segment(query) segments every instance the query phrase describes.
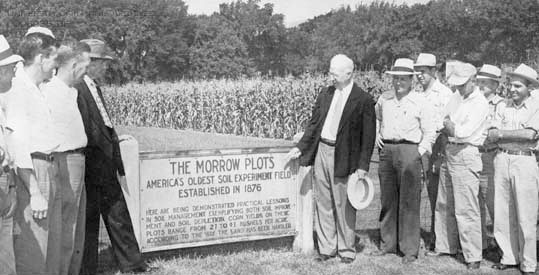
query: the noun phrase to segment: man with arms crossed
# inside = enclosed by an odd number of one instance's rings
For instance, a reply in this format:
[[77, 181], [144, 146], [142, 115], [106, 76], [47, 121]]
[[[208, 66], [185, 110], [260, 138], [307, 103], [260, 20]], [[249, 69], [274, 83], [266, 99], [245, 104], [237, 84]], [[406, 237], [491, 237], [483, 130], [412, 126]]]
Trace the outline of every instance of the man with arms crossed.
[[474, 84], [476, 72], [476, 68], [472, 64], [459, 62], [456, 66], [454, 72], [448, 77], [448, 83], [456, 88], [457, 92], [453, 95], [447, 107], [447, 115], [444, 120], [444, 127], [442, 131], [448, 135], [449, 139], [445, 149], [446, 162], [440, 169], [440, 179], [435, 214], [435, 232], [436, 236], [435, 251], [427, 251], [426, 256], [438, 256], [442, 254], [456, 254], [460, 243], [464, 257], [468, 269], [479, 269], [482, 258], [481, 218], [478, 198], [479, 194], [479, 174], [482, 169], [481, 156], [478, 149], [484, 142], [484, 124], [488, 114], [488, 102]]
[[535, 274], [537, 264], [536, 245], [536, 228], [537, 224], [539, 171], [533, 150], [537, 145], [537, 134], [539, 130], [539, 103], [536, 98], [530, 96], [530, 89], [532, 85], [538, 85], [537, 72], [529, 66], [522, 64], [516, 68], [514, 72], [508, 73], [510, 77], [510, 97], [505, 108], [498, 109], [495, 119], [497, 123], [496, 127], [488, 131], [488, 140], [498, 144], [499, 149], [494, 161], [494, 177], [495, 195], [494, 214], [494, 235], [503, 255], [500, 262], [492, 267], [501, 270], [519, 265], [522, 274]]
[[300, 157], [300, 164], [304, 166], [313, 165], [314, 176], [313, 191], [315, 198], [315, 227], [319, 250], [317, 261], [325, 261], [339, 254], [343, 263], [351, 263], [355, 258], [355, 231], [356, 212], [348, 200], [347, 195], [347, 179], [352, 173], [356, 173], [360, 179], [366, 176], [369, 166], [375, 139], [375, 126], [374, 101], [370, 95], [363, 91], [353, 83], [353, 75], [354, 65], [353, 61], [344, 55], [338, 54], [331, 59], [329, 75], [334, 84], [319, 94], [313, 109], [312, 116], [300, 141], [286, 156], [290, 160]]

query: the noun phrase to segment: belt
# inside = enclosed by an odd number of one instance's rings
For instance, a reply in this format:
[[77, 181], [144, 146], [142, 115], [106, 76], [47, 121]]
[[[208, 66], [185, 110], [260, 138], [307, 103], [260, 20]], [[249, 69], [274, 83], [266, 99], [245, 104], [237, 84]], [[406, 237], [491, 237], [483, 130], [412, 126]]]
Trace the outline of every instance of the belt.
[[520, 155], [529, 156], [533, 156], [535, 155], [534, 151], [528, 150], [523, 151], [521, 150], [511, 150], [499, 148], [498, 151], [501, 152], [506, 153], [512, 155]]
[[83, 147], [75, 149], [72, 150], [68, 150], [61, 153], [64, 153], [69, 154], [73, 153], [80, 154], [84, 154], [85, 152], [85, 148]]
[[53, 154], [47, 154], [39, 152], [33, 152], [35, 153], [31, 153], [31, 157], [34, 158], [51, 162], [55, 159], [54, 158]]
[[385, 144], [412, 144], [416, 145], [419, 143], [403, 139], [397, 140], [388, 140], [384, 139], [381, 141]]
[[334, 147], [336, 143], [336, 141], [329, 140], [321, 137], [320, 139], [320, 143], [321, 142], [329, 146], [330, 146]]
[[447, 144], [459, 146], [467, 146], [465, 145], [473, 146], [477, 147], [477, 146], [470, 143], [462, 142], [458, 143], [460, 142], [456, 142], [448, 141]]
[[493, 152], [499, 149], [496, 147], [486, 148], [482, 146], [478, 148], [480, 153], [486, 153]]

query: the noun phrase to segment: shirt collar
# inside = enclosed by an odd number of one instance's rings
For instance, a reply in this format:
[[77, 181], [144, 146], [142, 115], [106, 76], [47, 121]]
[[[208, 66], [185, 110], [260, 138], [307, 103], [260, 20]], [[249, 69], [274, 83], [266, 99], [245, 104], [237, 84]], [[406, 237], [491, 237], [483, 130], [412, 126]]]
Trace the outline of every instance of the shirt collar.
[[336, 91], [340, 91], [345, 93], [346, 94], [350, 93], [352, 89], [354, 81], [353, 83], [353, 81], [349, 81], [351, 82], [341, 90], [340, 90], [336, 88]]
[[91, 86], [95, 87], [96, 86], [95, 82], [88, 76], [86, 75], [85, 74], [83, 78], [85, 82], [89, 87]]

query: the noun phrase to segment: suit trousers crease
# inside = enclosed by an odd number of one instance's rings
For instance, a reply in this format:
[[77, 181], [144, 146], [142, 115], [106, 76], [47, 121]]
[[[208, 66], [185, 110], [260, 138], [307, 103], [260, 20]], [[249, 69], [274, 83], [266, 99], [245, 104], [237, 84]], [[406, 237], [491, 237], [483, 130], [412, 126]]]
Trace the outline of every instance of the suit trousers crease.
[[495, 188], [494, 235], [503, 255], [500, 262], [507, 265], [520, 264], [520, 270], [527, 272], [535, 272], [537, 264], [536, 245], [536, 225], [537, 225], [539, 169], [536, 162], [535, 156], [524, 156], [510, 155], [503, 153], [498, 153], [494, 159], [495, 173], [494, 179], [495, 183]]
[[476, 147], [469, 145], [452, 145], [448, 144], [446, 148], [446, 161], [442, 166], [440, 173], [440, 182], [435, 213], [436, 251], [443, 253], [456, 254], [460, 244], [466, 262], [482, 261], [482, 250], [481, 217], [479, 203], [479, 175], [482, 170], [482, 166], [481, 155]]
[[94, 274], [97, 272], [100, 217], [102, 217], [110, 239], [112, 248], [112, 254], [123, 273], [144, 265], [134, 233], [131, 219], [129, 215], [128, 208], [119, 183], [116, 178], [98, 183], [90, 181], [91, 175], [87, 175], [86, 180], [86, 213], [85, 236], [85, 242], [81, 274]]
[[404, 255], [409, 256], [418, 257], [420, 242], [420, 205], [422, 181], [422, 172], [421, 157], [419, 154], [417, 145], [409, 144], [386, 144], [380, 151], [380, 157], [379, 172], [381, 195], [380, 229], [381, 237], [381, 250], [394, 253], [401, 251]]
[[33, 159], [34, 172], [36, 176], [38, 187], [45, 198], [48, 202], [47, 217], [43, 219], [34, 219], [30, 205], [30, 196], [28, 186], [18, 177], [16, 177], [17, 199], [18, 204], [16, 209], [14, 218], [16, 223], [16, 234], [14, 237], [14, 246], [17, 274], [21, 275], [52, 274], [59, 274], [60, 258], [58, 254], [61, 248], [61, 196], [60, 187], [57, 181], [58, 165], [57, 161], [51, 162], [38, 159]]
[[320, 255], [321, 254], [333, 256], [337, 254], [342, 257], [355, 258], [355, 232], [356, 210], [353, 208], [348, 200], [346, 182], [348, 177], [334, 177], [334, 148], [323, 143], [319, 143], [314, 165], [314, 179], [313, 192], [315, 200], [315, 227]]
[[492, 230], [488, 230], [488, 217], [493, 225], [494, 215], [494, 158], [497, 152], [493, 151], [494, 152], [489, 152], [481, 153], [481, 157], [483, 166], [480, 176], [479, 197], [479, 201], [481, 214], [482, 234], [483, 238], [482, 239], [483, 249], [486, 249], [488, 245], [487, 242], [489, 235], [492, 235]]

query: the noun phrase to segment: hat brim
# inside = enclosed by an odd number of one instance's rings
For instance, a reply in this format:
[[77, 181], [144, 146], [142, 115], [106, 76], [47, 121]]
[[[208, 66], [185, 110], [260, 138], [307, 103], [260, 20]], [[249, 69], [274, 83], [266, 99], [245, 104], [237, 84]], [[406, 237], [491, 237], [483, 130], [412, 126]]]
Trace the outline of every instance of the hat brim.
[[418, 67], [436, 67], [436, 64], [432, 65], [434, 64], [425, 64], [417, 63], [413, 65], [415, 67], [413, 68]]
[[356, 174], [351, 174], [347, 182], [347, 192], [348, 200], [353, 207], [357, 210], [361, 210], [367, 208], [373, 200], [374, 196], [374, 185], [372, 181], [369, 177], [366, 177], [361, 180], [357, 178]]
[[109, 60], [113, 60], [114, 58], [110, 56], [106, 55], [101, 55], [93, 53], [90, 53], [89, 56], [91, 59], [98, 59]]
[[463, 77], [452, 75], [447, 79], [447, 83], [450, 85], [455, 86], [460, 86], [468, 82], [471, 77]]
[[17, 55], [12, 55], [7, 58], [0, 60], [0, 66], [3, 66], [19, 62], [24, 61], [24, 60], [21, 56]]
[[495, 78], [486, 76], [478, 75], [477, 74], [476, 79], [489, 79], [499, 82], [501, 81], [501, 78]]
[[412, 76], [413, 75], [417, 75], [421, 73], [417, 72], [413, 72], [397, 71], [387, 71], [384, 73], [391, 75], [408, 75]]
[[512, 72], [508, 72], [507, 75], [511, 77], [515, 77], [513, 76], [519, 77], [525, 79], [529, 81], [533, 84], [535, 85], [539, 85], [539, 80], [532, 78], [531, 77], [516, 73]]

